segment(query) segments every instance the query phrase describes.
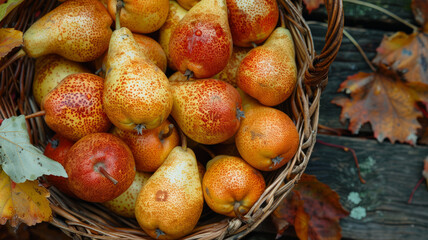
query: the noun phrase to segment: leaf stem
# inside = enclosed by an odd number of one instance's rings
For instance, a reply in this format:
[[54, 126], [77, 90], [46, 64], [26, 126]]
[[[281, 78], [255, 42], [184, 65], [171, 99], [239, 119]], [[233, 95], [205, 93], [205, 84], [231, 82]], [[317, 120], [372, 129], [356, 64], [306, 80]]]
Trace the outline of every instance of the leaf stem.
[[334, 144], [325, 142], [317, 139], [317, 142], [326, 146], [337, 148], [341, 149], [347, 152], [349, 151], [352, 153], [356, 166], [360, 182], [364, 184], [367, 182], [362, 178], [362, 177], [359, 165], [358, 159], [356, 155], [355, 150], [351, 148], [345, 146], [339, 145]]
[[413, 29], [413, 32], [417, 32], [418, 31], [418, 27], [410, 23], [393, 13], [383, 8], [371, 3], [365, 2], [358, 0], [343, 0], [343, 2], [346, 2], [364, 6], [377, 10], [391, 17], [409, 27]]
[[377, 71], [376, 70], [376, 69], [368, 58], [367, 56], [361, 47], [358, 43], [349, 32], [344, 29], [343, 28], [343, 33], [354, 45], [358, 50], [363, 57], [368, 66], [370, 67], [373, 72]]

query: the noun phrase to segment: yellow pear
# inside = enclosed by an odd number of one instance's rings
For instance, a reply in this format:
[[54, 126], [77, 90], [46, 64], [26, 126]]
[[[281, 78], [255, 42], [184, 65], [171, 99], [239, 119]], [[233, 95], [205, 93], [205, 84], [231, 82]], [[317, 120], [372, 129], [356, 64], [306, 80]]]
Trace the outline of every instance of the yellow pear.
[[137, 221], [143, 230], [152, 237], [158, 239], [178, 239], [190, 233], [196, 225], [202, 212], [204, 202], [197, 162], [193, 151], [189, 148], [184, 149], [180, 146], [176, 146], [171, 152], [161, 167], [155, 172], [142, 189], [137, 199], [135, 212]]
[[169, 13], [167, 18], [163, 26], [160, 28], [159, 33], [159, 39], [158, 41], [161, 46], [163, 49], [167, 57], [168, 65], [171, 69], [175, 70], [177, 69], [171, 61], [170, 59], [169, 52], [169, 43], [171, 35], [180, 20], [186, 15], [187, 11], [183, 8], [175, 1], [169, 1]]
[[135, 218], [135, 206], [136, 200], [143, 186], [145, 185], [152, 174], [151, 173], [139, 172], [137, 170], [134, 180], [131, 185], [127, 190], [117, 197], [112, 200], [103, 203], [109, 210], [121, 216], [132, 218]]
[[23, 37], [24, 43], [24, 50], [28, 56], [35, 58], [49, 54], [57, 54], [74, 61], [79, 62], [86, 62], [94, 60], [104, 53], [107, 50], [112, 32], [110, 27], [113, 21], [106, 9], [100, 1], [96, 0], [68, 0], [38, 20], [25, 32]]
[[149, 33], [154, 32], [160, 28], [164, 23], [167, 17], [169, 9], [169, 0], [155, 0], [157, 1], [149, 0], [106, 0], [109, 2], [107, 4], [109, 13], [115, 18], [116, 12], [117, 3], [122, 1], [122, 8], [120, 12], [120, 22], [121, 26], [125, 27], [133, 32], [142, 33]]
[[188, 10], [190, 9], [199, 2], [202, 0], [177, 0], [180, 5], [185, 9]]
[[123, 27], [113, 32], [107, 57], [106, 68], [106, 75], [103, 99], [103, 104], [108, 117], [115, 126], [126, 131], [136, 131], [140, 133], [145, 129], [152, 129], [158, 127], [169, 115], [171, 111], [173, 99], [170, 91], [168, 79], [162, 70], [160, 69], [143, 54], [129, 29]]
[[58, 85], [61, 80], [67, 76], [74, 73], [89, 73], [90, 71], [80, 63], [75, 62], [54, 54], [49, 54], [36, 59], [35, 66], [35, 73], [33, 81], [33, 95], [36, 102], [40, 107], [43, 97], [45, 96], [54, 88]]

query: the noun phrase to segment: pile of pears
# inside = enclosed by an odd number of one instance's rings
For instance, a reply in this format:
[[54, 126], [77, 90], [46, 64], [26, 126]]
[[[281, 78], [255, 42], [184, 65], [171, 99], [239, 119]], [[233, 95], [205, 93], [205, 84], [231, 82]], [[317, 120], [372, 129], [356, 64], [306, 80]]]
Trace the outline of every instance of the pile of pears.
[[46, 176], [47, 181], [69, 196], [86, 201], [102, 203], [114, 213], [136, 219], [146, 233], [155, 239], [178, 239], [191, 233], [198, 224], [202, 211], [206, 208], [223, 215], [248, 220], [246, 215], [257, 202], [266, 188], [265, 175], [282, 167], [294, 157], [299, 146], [299, 134], [294, 123], [287, 114], [274, 108], [291, 97], [297, 82], [297, 71], [293, 38], [281, 17], [276, 0], [153, 0], [67, 0], [38, 20], [25, 32], [23, 49], [28, 56], [37, 59], [33, 84], [33, 97], [45, 114], [44, 119], [49, 128], [56, 133], [45, 147], [45, 155], [61, 163], [68, 174], [68, 178]]

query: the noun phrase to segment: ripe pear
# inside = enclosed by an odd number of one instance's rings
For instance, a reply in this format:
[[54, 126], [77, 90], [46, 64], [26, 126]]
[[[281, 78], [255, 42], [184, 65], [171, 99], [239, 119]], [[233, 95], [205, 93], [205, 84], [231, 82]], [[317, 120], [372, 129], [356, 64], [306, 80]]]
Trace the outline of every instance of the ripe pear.
[[241, 217], [249, 211], [249, 210], [260, 197], [264, 191], [266, 186], [262, 174], [240, 158], [226, 155], [218, 155], [207, 163], [207, 168], [204, 176], [202, 185], [205, 201], [210, 208], [217, 213], [232, 217]]
[[165, 53], [161, 46], [158, 42], [151, 38], [147, 36], [141, 34], [133, 33], [134, 38], [137, 43], [145, 56], [149, 59], [164, 72], [166, 71], [167, 67], [167, 58]]
[[291, 160], [297, 152], [299, 145], [299, 134], [294, 123], [287, 114], [277, 109], [261, 105], [254, 99], [244, 93], [240, 92], [243, 100], [243, 107], [245, 118], [241, 120], [241, 124], [239, 129], [235, 136], [236, 147], [243, 159], [255, 168], [264, 171], [272, 171], [281, 167]]
[[176, 72], [170, 75], [168, 79], [171, 82], [184, 82], [196, 80], [195, 78], [189, 78], [189, 77], [184, 75], [184, 74], [178, 71], [176, 71]]
[[293, 40], [289, 30], [283, 27], [277, 27], [264, 44], [253, 49], [246, 55], [240, 64], [237, 74], [237, 86], [264, 105], [269, 106], [274, 106], [283, 102], [291, 95], [295, 88], [297, 81], [297, 71], [295, 59], [295, 53]]
[[106, 9], [100, 1], [96, 0], [68, 0], [38, 20], [25, 32], [23, 37], [24, 45], [24, 50], [28, 56], [35, 58], [49, 54], [57, 54], [76, 62], [86, 62], [94, 60], [104, 53], [107, 49], [112, 32], [110, 27], [113, 21]]
[[188, 12], [178, 24], [171, 35], [169, 46], [171, 60], [180, 72], [192, 75], [196, 78], [209, 78], [220, 72], [226, 65], [232, 53], [233, 44], [230, 29], [228, 24], [226, 0], [202, 0], [189, 10]]
[[193, 152], [190, 148], [183, 149], [181, 146], [176, 146], [171, 152], [163, 164], [152, 176], [141, 190], [137, 199], [135, 211], [137, 221], [143, 230], [152, 237], [158, 239], [178, 239], [190, 233], [196, 225], [202, 212], [204, 202], [203, 196], [196, 158]]
[[43, 97], [45, 96], [54, 88], [58, 85], [61, 80], [67, 76], [74, 73], [89, 73], [90, 71], [80, 63], [72, 61], [55, 54], [50, 54], [37, 58], [35, 62], [35, 71], [32, 90], [35, 101], [40, 107]]
[[144, 185], [145, 185], [152, 174], [150, 173], [146, 173], [137, 171], [134, 179], [131, 185], [127, 190], [117, 197], [109, 201], [101, 203], [111, 211], [121, 216], [131, 218], [135, 218], [135, 204], [140, 191]]
[[114, 125], [119, 128], [126, 131], [136, 131], [141, 134], [143, 129], [152, 129], [158, 127], [170, 114], [172, 107], [172, 95], [170, 91], [168, 79], [164, 73], [143, 54], [129, 29], [123, 27], [113, 32], [107, 57], [106, 68], [106, 74], [103, 103], [106, 112], [109, 118]]
[[161, 166], [173, 148], [179, 144], [180, 140], [177, 129], [166, 119], [159, 127], [148, 130], [143, 130], [141, 135], [134, 131], [132, 132], [122, 130], [116, 127], [112, 131], [112, 133], [122, 139], [130, 148], [134, 156], [137, 171], [148, 172], [154, 172]]
[[185, 9], [188, 10], [192, 8], [194, 6], [199, 2], [202, 0], [177, 0], [177, 1], [180, 5], [181, 6]]
[[[164, 24], [166, 19], [168, 15], [169, 7], [169, 0], [158, 0], [154, 1], [150, 0], [119, 0], [119, 1], [123, 3], [123, 6], [120, 12], [120, 22], [121, 26], [127, 28], [133, 32], [142, 33], [150, 33], [154, 32], [160, 28]], [[116, 8], [118, 0], [106, 0], [108, 1], [108, 10], [112, 17], [115, 18], [116, 12]]]
[[227, 82], [235, 87], [237, 87], [236, 78], [237, 70], [241, 62], [249, 51], [252, 49], [250, 48], [234, 47], [233, 50], [231, 57], [228, 62], [224, 69], [219, 73], [214, 76], [213, 78], [221, 80]]
[[104, 79], [96, 75], [89, 73], [77, 73], [69, 75], [62, 80], [59, 85], [47, 94], [42, 102], [42, 107], [46, 112], [45, 120], [47, 125], [56, 132], [71, 140], [76, 141], [88, 134], [99, 132], [107, 132], [112, 125], [103, 109], [102, 101], [104, 83]]
[[232, 35], [233, 42], [235, 46], [245, 47], [249, 47], [255, 44], [259, 44], [266, 40], [275, 28], [278, 22], [279, 14], [278, 4], [276, 0], [227, 0], [227, 5], [229, 12], [229, 23]]
[[232, 137], [236, 132], [239, 127], [242, 112], [241, 109], [241, 99], [239, 94], [233, 86], [220, 80], [212, 79], [202, 79], [198, 80], [185, 82], [170, 82], [172, 92], [174, 100], [173, 108], [171, 114], [179, 126], [186, 135], [193, 140], [199, 143], [206, 144], [216, 144], [224, 141]]
[[171, 60], [169, 49], [169, 44], [171, 35], [177, 25], [182, 18], [186, 15], [187, 11], [183, 8], [175, 1], [169, 1], [169, 13], [167, 18], [163, 26], [160, 28], [159, 33], [159, 37], [158, 41], [161, 46], [166, 54], [169, 68], [170, 68], [175, 71], [177, 69], [171, 61], [170, 58]]

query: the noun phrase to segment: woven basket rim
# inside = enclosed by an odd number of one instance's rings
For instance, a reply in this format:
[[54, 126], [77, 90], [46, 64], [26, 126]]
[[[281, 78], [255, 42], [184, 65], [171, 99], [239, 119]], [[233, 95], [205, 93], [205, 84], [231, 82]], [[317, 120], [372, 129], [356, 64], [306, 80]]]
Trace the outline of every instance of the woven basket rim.
[[[315, 54], [313, 39], [309, 28], [302, 15], [303, 4], [301, 0], [278, 0], [281, 14], [286, 26], [290, 31], [295, 44], [296, 60], [298, 68], [298, 81], [294, 92], [290, 99], [286, 101], [286, 106], [289, 110], [288, 114], [296, 124], [300, 138], [299, 148], [293, 159], [280, 169], [269, 173], [266, 182], [267, 188], [243, 219], [223, 217], [217, 221], [207, 224], [199, 224], [192, 233], [182, 239], [218, 239], [229, 238], [238, 239], [243, 237], [252, 231], [274, 211], [279, 204], [290, 192], [305, 170], [308, 163], [315, 144], [318, 122], [320, 97], [327, 80], [328, 68], [336, 55], [341, 41], [343, 26], [343, 12], [340, 0], [325, 0], [329, 17], [329, 26], [326, 38], [326, 46], [320, 55]], [[88, 237], [95, 239], [152, 239], [143, 232], [136, 221], [118, 216], [110, 212], [102, 205], [73, 199], [68, 197], [52, 186], [48, 189], [51, 195], [49, 199], [54, 216], [50, 223], [59, 228], [69, 236]], [[34, 59], [25, 57], [18, 60], [1, 72], [0, 85], [0, 119], [20, 114], [28, 115], [39, 110], [31, 93], [31, 83], [34, 70]], [[45, 14], [57, 4], [56, 0], [42, 0], [33, 5], [34, 0], [26, 0], [0, 23], [1, 27], [11, 27], [23, 31], [34, 21], [34, 12], [39, 10], [41, 16]], [[41, 117], [26, 120], [30, 135], [30, 139], [34, 145], [42, 148], [47, 144], [46, 127]]]

